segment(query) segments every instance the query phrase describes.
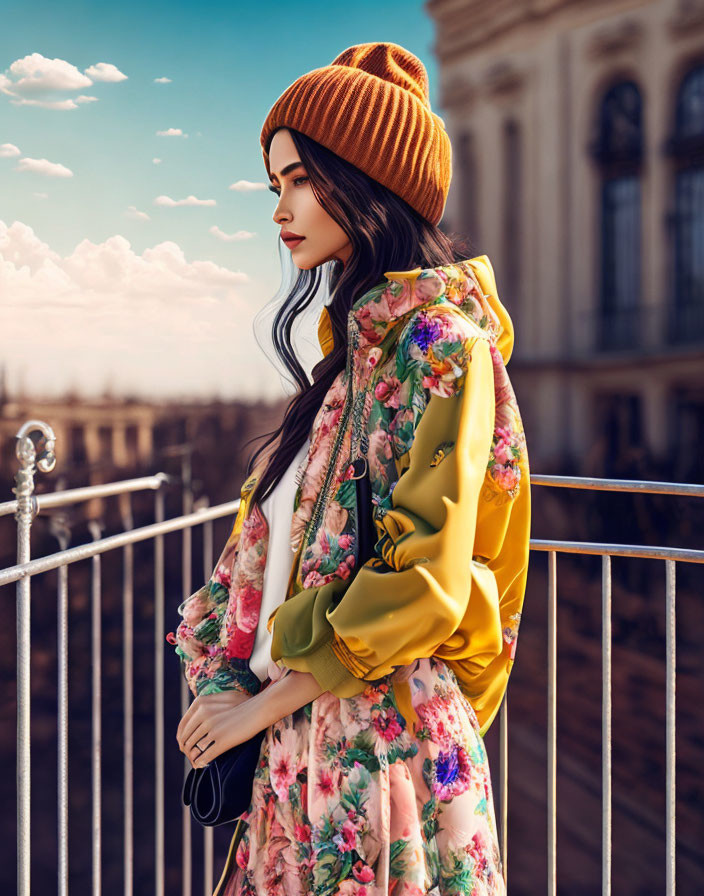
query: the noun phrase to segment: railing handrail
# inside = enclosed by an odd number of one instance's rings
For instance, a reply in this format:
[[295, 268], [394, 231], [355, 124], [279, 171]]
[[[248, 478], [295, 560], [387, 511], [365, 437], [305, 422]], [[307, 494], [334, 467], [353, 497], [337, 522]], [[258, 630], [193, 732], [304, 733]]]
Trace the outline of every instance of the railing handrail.
[[96, 541], [57, 552], [37, 559], [0, 570], [0, 586], [16, 582], [24, 578], [92, 557], [110, 550], [190, 527], [237, 512], [240, 504], [241, 497], [234, 501], [211, 507], [199, 509], [191, 513], [106, 537]]
[[[36, 507], [39, 512], [43, 509], [64, 506], [87, 500], [143, 490], [158, 490], [162, 485], [171, 482], [174, 478], [166, 473], [160, 472], [151, 476], [141, 477], [113, 482], [35, 495]], [[0, 503], [0, 517], [11, 514], [16, 512], [18, 504], [17, 499]]]
[[[21, 564], [0, 570], [0, 587], [59, 567], [90, 558], [110, 550], [190, 527], [237, 512], [241, 499], [232, 502], [198, 510], [192, 513], [111, 536], [93, 542], [67, 549]], [[542, 539], [529, 539], [529, 549], [548, 552], [637, 557], [651, 559], [665, 559], [698, 563], [704, 563], [704, 550], [673, 548], [661, 546], [649, 546], [573, 541], [558, 541]]]
[[666, 494], [693, 497], [704, 497], [704, 484], [688, 483], [675, 483], [664, 481], [658, 481], [569, 476], [530, 473], [530, 484], [594, 490]]

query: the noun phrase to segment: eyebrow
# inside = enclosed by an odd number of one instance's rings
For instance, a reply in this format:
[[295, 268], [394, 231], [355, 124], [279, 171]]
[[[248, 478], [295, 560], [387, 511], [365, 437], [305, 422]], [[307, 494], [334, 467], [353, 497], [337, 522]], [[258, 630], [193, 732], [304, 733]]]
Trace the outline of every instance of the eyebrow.
[[[302, 161], [297, 161], [288, 165], [281, 170], [281, 175], [284, 176], [299, 167], [304, 167]], [[272, 183], [276, 177], [276, 176], [270, 173], [269, 178]]]

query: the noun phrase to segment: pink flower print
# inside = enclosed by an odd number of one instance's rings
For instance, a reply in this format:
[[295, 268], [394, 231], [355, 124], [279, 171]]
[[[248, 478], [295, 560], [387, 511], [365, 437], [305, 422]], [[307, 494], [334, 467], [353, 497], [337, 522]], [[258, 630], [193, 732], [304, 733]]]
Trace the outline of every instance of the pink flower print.
[[231, 581], [231, 569], [223, 564], [220, 564], [213, 575], [213, 580], [227, 588], [229, 588]]
[[347, 533], [341, 535], [338, 539], [338, 544], [340, 548], [345, 551], [349, 550], [353, 543], [353, 539], [351, 535]]
[[360, 859], [352, 866], [352, 872], [356, 880], [361, 883], [369, 883], [374, 880], [375, 876], [373, 869], [368, 865], [367, 865]]
[[440, 276], [438, 276], [437, 272], [433, 271], [430, 276], [418, 278], [415, 283], [415, 292], [416, 298], [424, 302], [430, 301], [442, 295], [445, 289], [445, 284]]
[[339, 565], [336, 571], [336, 575], [344, 580], [349, 578], [354, 567], [355, 560], [354, 556], [350, 555], [345, 558]]
[[246, 585], [238, 591], [237, 598], [235, 616], [237, 627], [246, 632], [252, 632], [257, 628], [262, 594], [261, 590], [255, 588], [250, 585]]
[[375, 730], [380, 737], [385, 741], [390, 742], [400, 735], [403, 730], [398, 722], [396, 711], [392, 706], [383, 714], [379, 712], [373, 713], [372, 723]]
[[298, 842], [309, 842], [311, 839], [311, 826], [307, 824], [302, 824], [297, 822], [294, 826], [295, 837]]
[[316, 567], [303, 576], [303, 584], [304, 588], [308, 588], [320, 586], [326, 584], [329, 577], [319, 574]]
[[249, 544], [253, 544], [257, 542], [266, 534], [268, 527], [267, 521], [261, 513], [256, 503], [252, 508], [252, 512], [248, 515], [243, 524], [243, 529], [246, 533], [245, 541]]
[[357, 829], [354, 823], [347, 818], [343, 824], [341, 831], [333, 836], [332, 840], [338, 847], [341, 852], [348, 852], [356, 847], [356, 841]]
[[246, 869], [248, 865], [250, 852], [247, 838], [241, 838], [237, 850], [235, 858], [237, 864], [239, 868]]
[[514, 488], [518, 482], [518, 477], [512, 467], [497, 465], [492, 468], [492, 477], [502, 490], [508, 491]]
[[319, 793], [326, 798], [331, 797], [336, 794], [340, 783], [340, 772], [339, 768], [335, 767], [330, 769], [321, 768], [316, 785]]
[[289, 728], [280, 730], [281, 740], [273, 737], [270, 742], [270, 753], [269, 764], [271, 784], [280, 802], [288, 802], [289, 796], [289, 787], [294, 784], [300, 769], [298, 764], [300, 763], [296, 730]]
[[266, 559], [265, 553], [261, 548], [260, 544], [248, 542], [239, 556], [239, 563], [237, 573], [237, 582], [242, 581], [249, 583], [255, 583], [260, 586], [263, 582], [264, 567]]
[[376, 399], [382, 402], [387, 407], [398, 409], [400, 404], [400, 393], [401, 383], [397, 376], [393, 376], [384, 377], [376, 384], [374, 392]]
[[192, 628], [180, 626], [177, 629], [176, 636], [178, 644], [185, 654], [193, 660], [204, 654], [204, 648], [201, 642], [193, 636]]
[[382, 355], [382, 350], [378, 347], [374, 347], [370, 349], [367, 357], [366, 366], [369, 371], [373, 370], [377, 365]]
[[475, 861], [474, 871], [476, 876], [481, 876], [485, 872], [487, 865], [487, 857], [489, 846], [483, 831], [477, 830], [472, 837], [471, 841], [466, 847], [466, 851]]
[[182, 611], [183, 621], [190, 626], [195, 626], [204, 619], [212, 605], [207, 589], [201, 589], [192, 596], [185, 604]]
[[348, 511], [336, 501], [334, 500], [330, 502], [325, 515], [324, 528], [332, 535], [338, 535], [343, 532], [349, 516]]
[[507, 429], [503, 427], [498, 427], [494, 430], [499, 437], [498, 443], [494, 446], [493, 451], [497, 463], [504, 464], [510, 463], [513, 459], [511, 439], [511, 432]]
[[390, 316], [398, 316], [403, 314], [412, 307], [412, 287], [408, 280], [404, 279], [400, 281], [393, 281], [391, 285], [384, 290], [381, 295], [379, 304], [385, 302], [387, 308]]
[[229, 637], [225, 651], [225, 656], [229, 659], [239, 658], [245, 659], [250, 657], [254, 639], [254, 632], [247, 632], [243, 631], [238, 628], [234, 628]]

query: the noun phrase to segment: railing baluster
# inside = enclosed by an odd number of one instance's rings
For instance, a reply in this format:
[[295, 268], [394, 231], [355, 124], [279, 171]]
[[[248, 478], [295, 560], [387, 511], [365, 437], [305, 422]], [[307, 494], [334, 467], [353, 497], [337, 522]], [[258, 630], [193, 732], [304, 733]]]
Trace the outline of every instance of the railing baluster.
[[[123, 561], [123, 709], [124, 717], [123, 740], [123, 778], [124, 782], [123, 805], [123, 823], [124, 839], [123, 852], [124, 896], [132, 896], [133, 888], [134, 862], [133, 821], [134, 817], [133, 764], [134, 735], [133, 662], [133, 588], [134, 576], [133, 545], [129, 543], [124, 546]], [[133, 527], [133, 522], [129, 495], [123, 495], [121, 505], [123, 529], [129, 532]]]
[[[101, 739], [102, 654], [101, 629], [102, 620], [101, 577], [101, 555], [94, 555], [91, 562], [91, 646], [92, 670], [91, 747], [92, 833], [92, 896], [100, 896], [102, 884], [102, 830]], [[92, 539], [97, 542], [101, 536], [103, 527], [97, 520], [89, 520], [88, 526]]]
[[[164, 627], [164, 536], [158, 534], [155, 538], [154, 553], [154, 646], [155, 730], [154, 738], [155, 748], [155, 896], [164, 896], [164, 868], [165, 852], [164, 807], [165, 788], [164, 783], [165, 742], [164, 721]], [[163, 522], [165, 515], [165, 495], [162, 487], [155, 494], [155, 522]]]
[[[31, 866], [31, 602], [31, 576], [27, 575], [16, 583], [17, 662], [16, 667], [17, 721], [16, 743], [17, 892], [19, 896], [30, 896]], [[37, 511], [37, 499], [34, 493], [34, 469], [49, 473], [55, 466], [55, 434], [49, 425], [40, 420], [29, 420], [22, 425], [16, 436], [16, 455], [19, 465], [15, 478], [15, 486], [12, 490], [16, 497], [15, 519], [17, 523], [17, 565], [28, 563], [31, 555], [30, 537], [31, 523]], [[41, 433], [45, 441], [38, 458], [35, 445], [29, 434], [37, 431]]]
[[612, 826], [612, 682], [612, 608], [611, 599], [612, 595], [611, 558], [606, 553], [602, 558], [602, 896], [611, 896]]
[[547, 716], [548, 738], [548, 784], [547, 788], [548, 806], [548, 822], [547, 826], [548, 844], [548, 871], [547, 882], [548, 896], [556, 896], [556, 692], [557, 688], [556, 665], [556, 551], [551, 550], [548, 555], [548, 634], [547, 638], [548, 652], [548, 711]]
[[676, 852], [675, 818], [676, 808], [676, 791], [675, 787], [676, 769], [675, 761], [676, 751], [676, 715], [675, 711], [676, 665], [676, 572], [675, 561], [668, 559], [666, 563], [666, 896], [675, 896]]
[[[69, 853], [68, 848], [69, 836], [68, 801], [68, 568], [65, 564], [58, 568], [57, 601], [57, 773], [57, 812], [58, 864], [57, 883], [59, 896], [68, 896]], [[60, 550], [65, 551], [70, 541], [70, 534], [65, 514], [59, 514], [51, 520], [50, 529], [59, 542]]]

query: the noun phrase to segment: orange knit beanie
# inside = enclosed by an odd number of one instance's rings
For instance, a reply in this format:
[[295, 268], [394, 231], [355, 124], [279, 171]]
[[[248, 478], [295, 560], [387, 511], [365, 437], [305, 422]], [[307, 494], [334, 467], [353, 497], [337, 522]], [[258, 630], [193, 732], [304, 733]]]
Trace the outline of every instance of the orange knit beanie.
[[266, 169], [269, 174], [269, 142], [278, 127], [290, 127], [310, 137], [358, 168], [402, 198], [422, 216], [435, 225], [441, 220], [451, 179], [451, 145], [442, 119], [430, 110], [427, 70], [417, 57], [396, 43], [374, 42], [351, 46], [336, 57], [330, 65], [306, 73], [289, 86], [269, 111], [261, 132], [261, 141]]

